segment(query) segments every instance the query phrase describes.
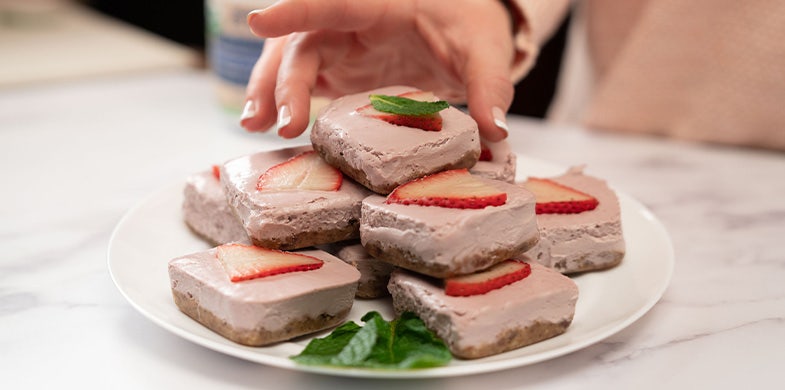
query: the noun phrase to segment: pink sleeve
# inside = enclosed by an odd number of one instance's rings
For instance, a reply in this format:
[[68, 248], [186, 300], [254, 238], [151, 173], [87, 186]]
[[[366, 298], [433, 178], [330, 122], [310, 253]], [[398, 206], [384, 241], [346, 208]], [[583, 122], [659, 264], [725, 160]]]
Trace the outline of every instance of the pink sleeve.
[[516, 51], [511, 74], [516, 82], [525, 76], [534, 64], [541, 45], [548, 39], [564, 18], [569, 8], [570, 0], [510, 0], [504, 1], [511, 10], [514, 23], [517, 27], [514, 40]]

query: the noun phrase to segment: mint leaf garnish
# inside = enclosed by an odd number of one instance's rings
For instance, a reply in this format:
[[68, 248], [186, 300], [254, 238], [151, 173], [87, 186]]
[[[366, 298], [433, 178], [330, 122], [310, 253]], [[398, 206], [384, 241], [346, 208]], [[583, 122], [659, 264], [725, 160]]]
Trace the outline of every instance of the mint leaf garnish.
[[297, 356], [291, 358], [299, 363], [317, 365], [325, 365], [329, 363], [333, 357], [338, 355], [362, 327], [353, 322], [349, 321], [336, 328], [331, 334], [324, 338], [311, 340], [305, 349]]
[[423, 368], [441, 366], [449, 363], [452, 357], [444, 342], [426, 328], [422, 320], [410, 312], [403, 313], [399, 318], [389, 322], [385, 321], [378, 312], [372, 311], [361, 318], [366, 324], [362, 327], [351, 321], [339, 326], [328, 336], [318, 339], [313, 339], [299, 355], [290, 358], [301, 364], [384, 369], [400, 369]]
[[433, 102], [420, 101], [398, 96], [381, 95], [373, 94], [370, 97], [371, 104], [376, 110], [388, 113], [410, 116], [418, 116], [434, 114], [449, 107], [448, 103], [442, 100]]
[[357, 331], [349, 340], [339, 353], [330, 359], [330, 363], [340, 366], [350, 366], [358, 362], [366, 360], [371, 353], [378, 339], [376, 322], [371, 321]]

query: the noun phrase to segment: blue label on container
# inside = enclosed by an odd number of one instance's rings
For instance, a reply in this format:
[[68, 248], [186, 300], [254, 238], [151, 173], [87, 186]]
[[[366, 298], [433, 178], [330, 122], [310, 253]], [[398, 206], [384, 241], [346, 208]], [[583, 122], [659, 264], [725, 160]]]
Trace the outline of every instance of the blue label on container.
[[220, 79], [241, 86], [247, 86], [251, 72], [263, 49], [264, 41], [260, 39], [249, 39], [230, 37], [219, 35], [212, 38], [210, 42], [210, 49], [209, 58], [214, 71]]

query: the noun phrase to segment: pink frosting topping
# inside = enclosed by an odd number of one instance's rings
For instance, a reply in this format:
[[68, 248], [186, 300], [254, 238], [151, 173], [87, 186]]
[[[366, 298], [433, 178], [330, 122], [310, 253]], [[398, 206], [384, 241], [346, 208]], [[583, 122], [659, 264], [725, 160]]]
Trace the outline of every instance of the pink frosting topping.
[[553, 270], [530, 261], [531, 274], [524, 279], [483, 294], [464, 297], [455, 297], [446, 295], [440, 281], [408, 271], [398, 270], [393, 273], [390, 283], [390, 289], [400, 289], [408, 295], [416, 296], [423, 308], [416, 311], [429, 326], [439, 328], [447, 324], [438, 317], [447, 316], [451, 319], [450, 329], [442, 328], [442, 335], [450, 334], [453, 342], [459, 345], [468, 346], [487, 343], [494, 340], [504, 328], [525, 327], [537, 321], [554, 322], [571, 321], [578, 295], [577, 285], [570, 279]]
[[359, 203], [372, 192], [346, 177], [338, 191], [291, 190], [273, 191], [259, 191], [256, 186], [258, 178], [269, 168], [303, 152], [312, 150], [311, 146], [303, 146], [253, 154], [228, 161], [221, 167], [221, 181], [227, 194], [230, 203], [248, 231], [249, 235], [263, 234], [267, 237], [291, 234], [296, 231], [327, 229], [333, 229], [336, 224], [345, 224], [347, 220], [359, 217]]
[[[231, 282], [228, 275], [217, 258], [214, 249], [188, 255], [169, 261], [169, 272], [173, 290], [193, 294], [202, 307], [238, 328], [251, 329], [261, 325], [269, 329], [278, 329], [293, 319], [317, 316], [321, 313], [336, 313], [350, 306], [360, 275], [355, 268], [325, 252], [317, 250], [312, 250], [297, 252], [324, 260], [322, 268], [314, 270], [281, 274], [240, 282]], [[351, 295], [347, 295], [347, 289], [351, 290]]]
[[429, 131], [403, 126], [393, 125], [382, 120], [362, 115], [355, 110], [370, 103], [368, 96], [372, 94], [397, 95], [402, 93], [417, 90], [411, 87], [395, 86], [342, 97], [338, 99], [322, 110], [311, 133], [312, 142], [340, 152], [348, 165], [364, 172], [370, 182], [380, 185], [384, 183], [402, 183], [412, 179], [411, 172], [433, 173], [433, 169], [429, 168], [446, 166], [456, 162], [468, 152], [475, 150], [479, 154], [479, 134], [476, 122], [470, 117], [453, 106], [439, 113], [443, 119], [442, 131]]

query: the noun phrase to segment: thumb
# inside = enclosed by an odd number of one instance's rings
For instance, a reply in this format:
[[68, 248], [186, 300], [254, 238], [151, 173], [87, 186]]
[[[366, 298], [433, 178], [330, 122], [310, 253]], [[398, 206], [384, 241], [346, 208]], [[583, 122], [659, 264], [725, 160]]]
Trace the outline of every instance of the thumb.
[[492, 65], [471, 71], [473, 76], [468, 81], [466, 87], [469, 112], [478, 125], [480, 135], [484, 138], [494, 142], [502, 140], [507, 137], [509, 129], [506, 122], [506, 113], [512, 102], [514, 95], [514, 87], [510, 77], [508, 64], [501, 69], [495, 69]]
[[499, 141], [507, 137], [508, 129], [505, 117], [514, 97], [514, 87], [510, 70], [513, 58], [512, 42], [501, 42], [498, 38], [494, 40], [487, 37], [477, 37], [468, 48], [468, 55], [462, 76], [466, 89], [467, 102], [470, 114], [477, 123], [482, 137], [492, 141]]

